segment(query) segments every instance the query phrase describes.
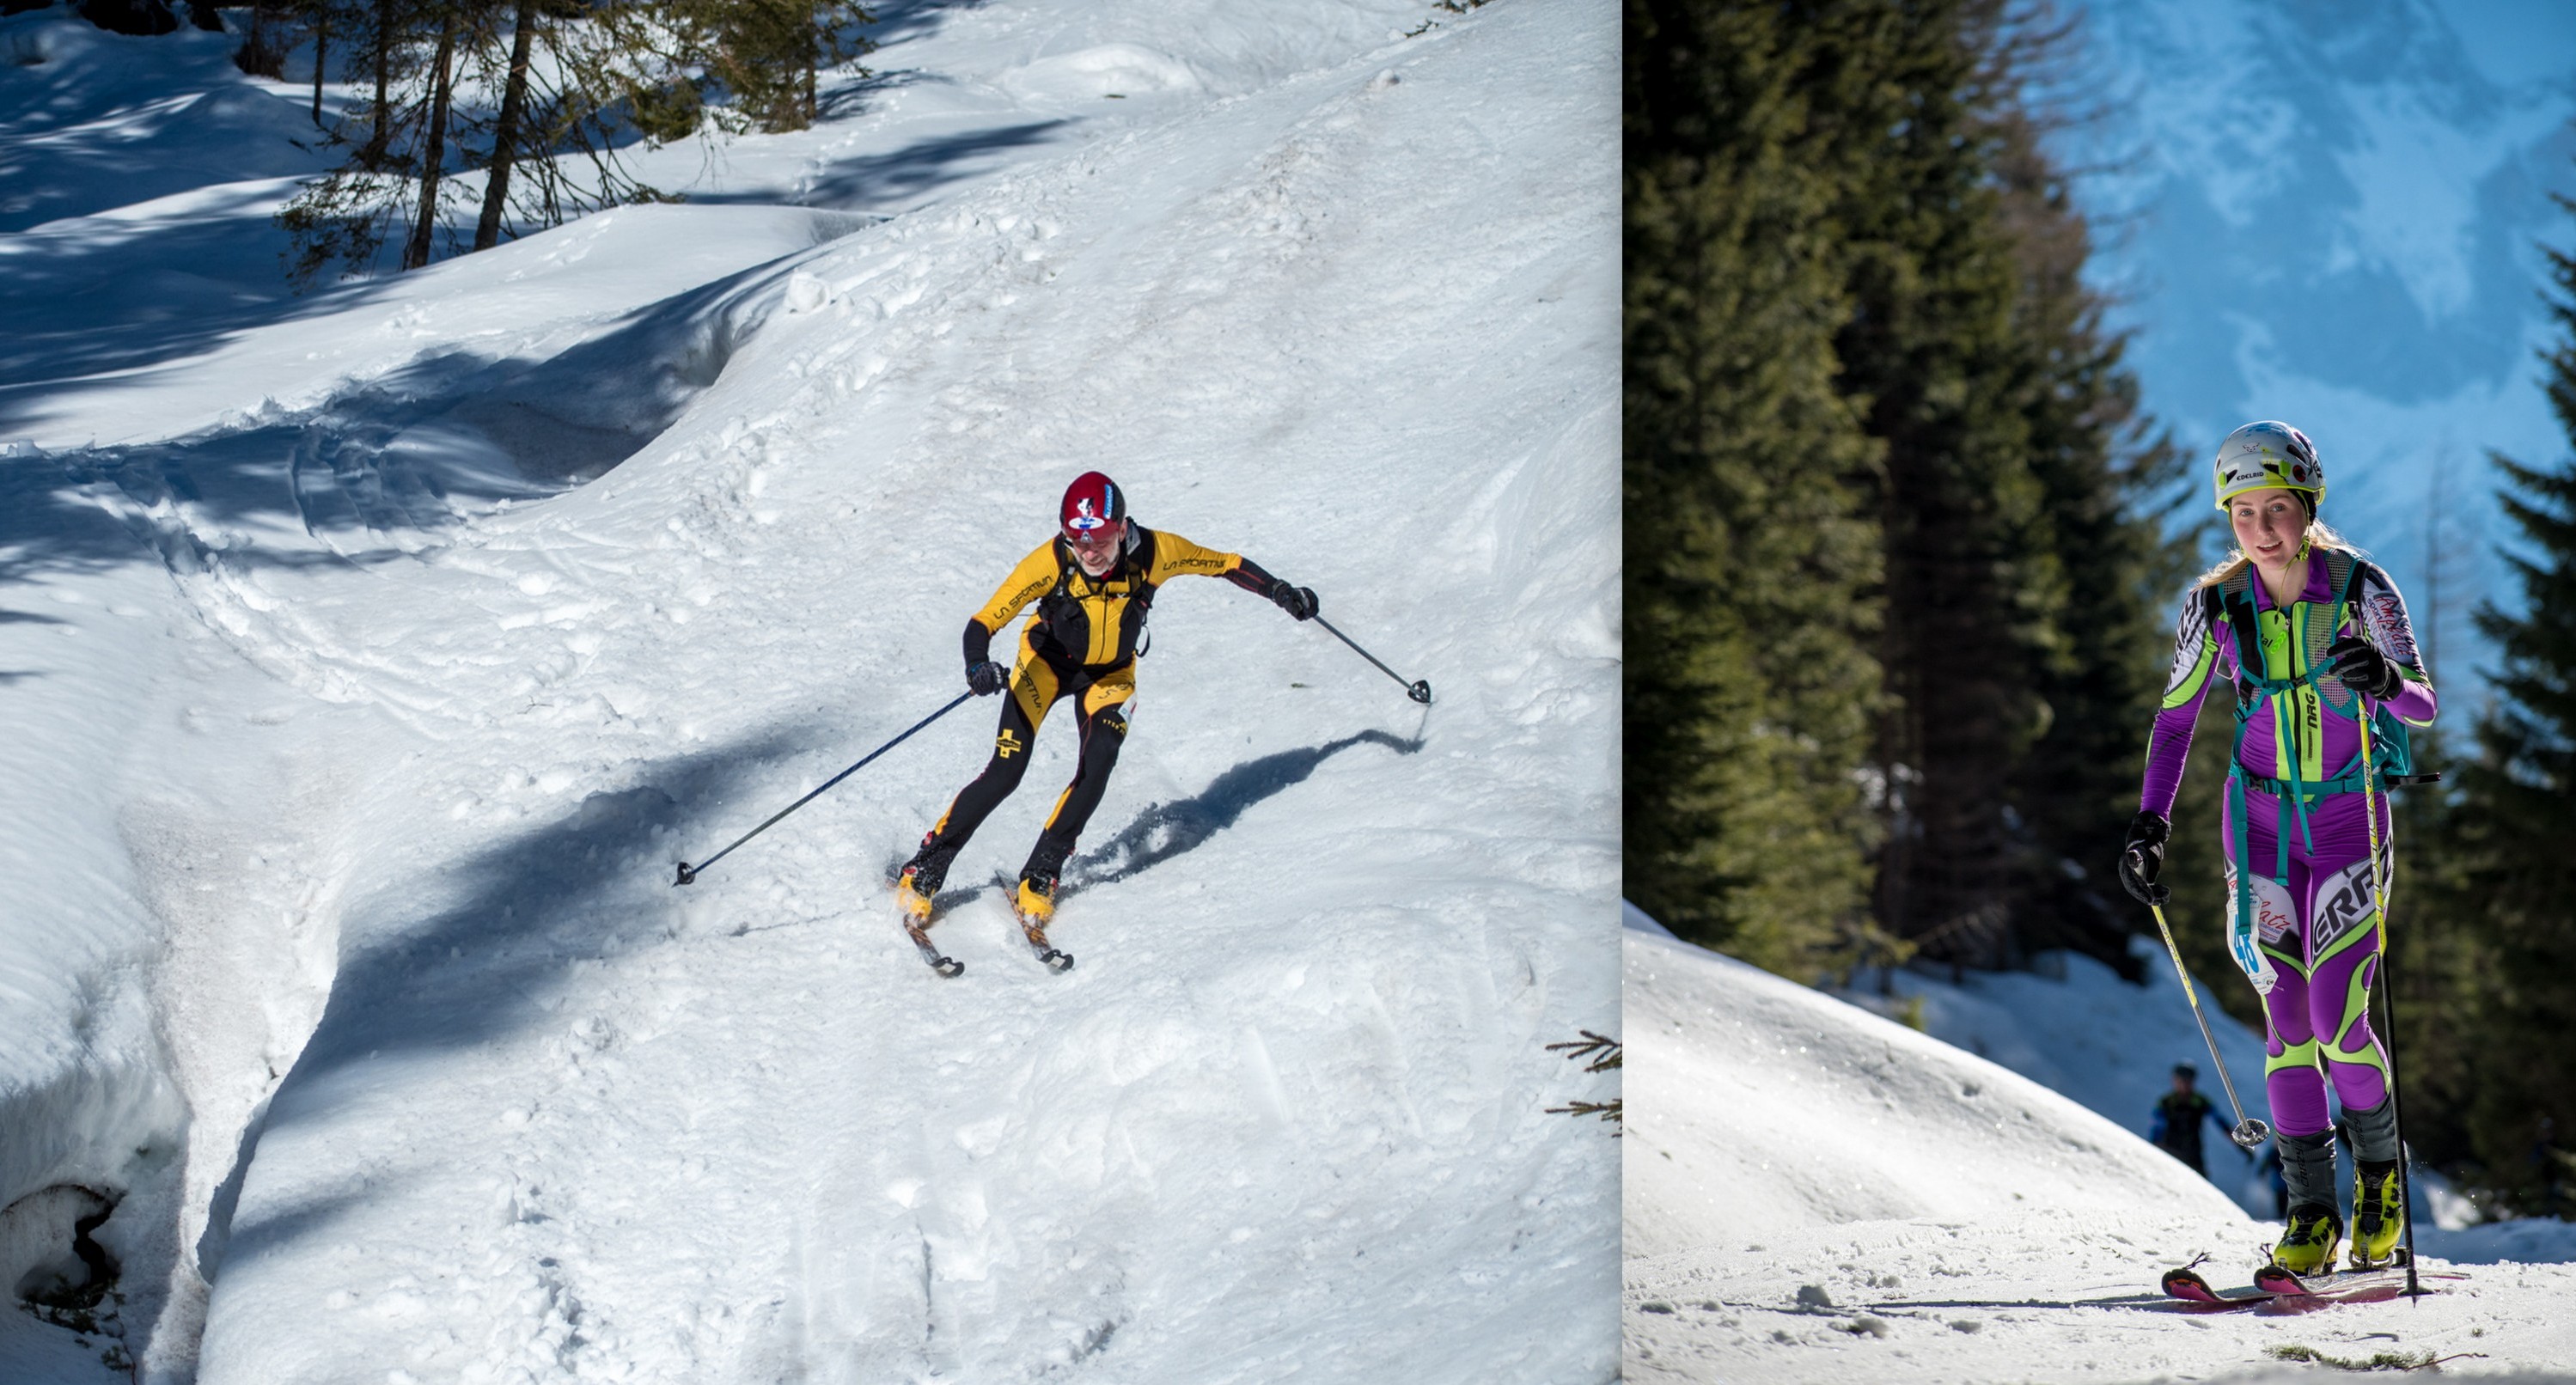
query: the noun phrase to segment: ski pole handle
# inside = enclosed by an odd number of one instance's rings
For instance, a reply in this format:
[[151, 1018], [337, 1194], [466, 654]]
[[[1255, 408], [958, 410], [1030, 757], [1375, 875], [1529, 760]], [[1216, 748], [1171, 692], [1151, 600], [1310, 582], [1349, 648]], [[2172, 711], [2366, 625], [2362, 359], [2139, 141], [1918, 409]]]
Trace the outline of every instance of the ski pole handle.
[[693, 866], [685, 860], [679, 863], [675, 887], [691, 884], [707, 867], [803, 806], [901, 742], [975, 696], [970, 689], [832, 777], [718, 852]]
[[1426, 680], [1407, 681], [1318, 614], [1313, 617], [1314, 621], [1354, 650], [1370, 663], [1406, 689], [1409, 698], [1423, 705], [1430, 705], [1433, 699], [1430, 687]]

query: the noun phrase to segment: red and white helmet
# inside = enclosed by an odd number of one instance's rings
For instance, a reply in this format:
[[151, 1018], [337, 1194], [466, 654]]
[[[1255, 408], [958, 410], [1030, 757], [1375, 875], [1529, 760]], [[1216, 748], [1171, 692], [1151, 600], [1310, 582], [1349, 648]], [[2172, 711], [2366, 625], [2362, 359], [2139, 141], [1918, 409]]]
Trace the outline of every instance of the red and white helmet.
[[1122, 532], [1128, 513], [1125, 491], [1103, 473], [1092, 471], [1079, 476], [1065, 491], [1060, 511], [1061, 532], [1068, 541], [1092, 537], [1104, 529], [1117, 526]]

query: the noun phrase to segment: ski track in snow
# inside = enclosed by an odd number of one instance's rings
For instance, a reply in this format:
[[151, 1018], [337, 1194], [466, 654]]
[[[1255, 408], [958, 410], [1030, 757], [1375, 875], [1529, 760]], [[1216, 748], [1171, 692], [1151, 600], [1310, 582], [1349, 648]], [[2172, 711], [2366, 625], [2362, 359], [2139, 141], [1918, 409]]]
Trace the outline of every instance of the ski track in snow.
[[[1542, 1045], [1615, 1022], [1617, 607], [1614, 51], [1606, 6], [1505, 6], [1401, 42], [1420, 5], [1319, 2], [1258, 17], [1167, 0], [1126, 7], [991, 5], [901, 27], [877, 65], [952, 60], [983, 75], [886, 86], [857, 121], [741, 147], [734, 183], [819, 200], [837, 165], [930, 127], [1060, 120], [1051, 139], [993, 143], [975, 170], [834, 206], [631, 207], [222, 333], [148, 372], [0, 388], [12, 502], [0, 596], [43, 617], [0, 625], [9, 695], [52, 742], [11, 792], [60, 821], [11, 853], [48, 927], [85, 942], [54, 961], [12, 930], [0, 957], [45, 1005], [12, 1022], [0, 1100], [63, 1133], [67, 1149], [0, 1140], [0, 1194], [83, 1180], [126, 1196], [100, 1236], [126, 1263], [125, 1341], [153, 1380], [1147, 1380], [1604, 1379], [1614, 1374], [1614, 1141], [1542, 1108], [1601, 1088]], [[1239, 551], [1323, 594], [1327, 618], [1440, 695], [1425, 711], [1330, 638], [1221, 583], [1179, 584], [1163, 598], [1120, 773], [1076, 860], [1056, 938], [1081, 964], [1056, 977], [1029, 958], [995, 889], [956, 890], [935, 934], [968, 974], [934, 978], [895, 929], [880, 877], [981, 761], [991, 704], [969, 705], [677, 892], [669, 863], [709, 851], [952, 695], [961, 618], [1038, 538], [1064, 479], [1095, 464], [1127, 484], [1145, 523]], [[1072, 763], [1059, 727], [955, 879], [1011, 869]], [[57, 1379], [94, 1379], [55, 1329], [11, 1328], [59, 1360]], [[176, 219], [217, 198], [184, 186], [148, 207]], [[1151, 83], [1111, 119], [1072, 105]], [[56, 220], [23, 245], [74, 244]]]

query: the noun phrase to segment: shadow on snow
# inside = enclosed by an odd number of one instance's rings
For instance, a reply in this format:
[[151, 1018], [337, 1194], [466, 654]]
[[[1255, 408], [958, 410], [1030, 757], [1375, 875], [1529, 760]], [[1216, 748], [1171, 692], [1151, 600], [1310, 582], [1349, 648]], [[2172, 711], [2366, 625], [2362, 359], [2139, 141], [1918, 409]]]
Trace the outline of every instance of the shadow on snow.
[[[329, 1114], [343, 1096], [332, 1089], [368, 1063], [472, 1049], [500, 1041], [544, 1020], [559, 985], [580, 964], [624, 956], [674, 936], [676, 904], [668, 864], [731, 814], [740, 790], [764, 787], [773, 762], [811, 743], [812, 729], [791, 726], [752, 740], [671, 759], [654, 766], [639, 787], [593, 793], [565, 815], [437, 871], [434, 901], [418, 919], [401, 918], [416, 897], [397, 887], [362, 905], [358, 939], [344, 948], [325, 1010], [296, 1062], [246, 1130], [230, 1173], [220, 1186], [197, 1251], [210, 1279], [227, 1262], [237, 1264], [326, 1226], [364, 1197], [337, 1193], [236, 1225], [234, 1209], [259, 1145], [268, 1132]], [[427, 1127], [413, 1133], [422, 1147], [439, 1147], [450, 1133]]]
[[1248, 808], [1305, 780], [1328, 758], [1361, 744], [1376, 744], [1406, 756], [1418, 752], [1425, 742], [1371, 729], [1321, 745], [1274, 753], [1228, 768], [1195, 797], [1149, 806], [1105, 844], [1076, 858], [1068, 872], [1067, 891], [1099, 886], [1125, 879], [1193, 849], [1236, 822]]
[[[168, 442], [0, 456], [0, 584], [50, 570], [94, 570], [136, 560], [139, 540], [179, 572], [194, 572], [209, 564], [283, 568], [392, 559], [407, 550], [380, 537], [396, 529], [430, 536], [499, 501], [540, 499], [597, 478], [652, 442], [719, 375], [767, 302], [765, 292], [784, 269], [773, 261], [640, 308], [616, 329], [547, 358], [493, 357], [462, 349], [442, 350], [303, 410], [238, 422]], [[314, 548], [246, 542], [238, 530], [265, 522], [292, 524], [325, 541]], [[120, 495], [146, 517], [130, 525], [110, 519], [93, 498]]]

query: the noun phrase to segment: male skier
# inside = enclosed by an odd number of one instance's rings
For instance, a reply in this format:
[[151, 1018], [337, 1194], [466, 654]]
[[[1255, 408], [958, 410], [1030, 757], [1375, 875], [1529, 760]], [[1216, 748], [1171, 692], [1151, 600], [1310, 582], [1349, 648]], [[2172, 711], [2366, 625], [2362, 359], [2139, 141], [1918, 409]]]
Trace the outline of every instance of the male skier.
[[[1312, 590], [1289, 585], [1238, 554], [1210, 550], [1170, 532], [1150, 530], [1130, 521], [1125, 491], [1100, 472], [1087, 472], [1072, 483], [1061, 500], [1059, 533], [1025, 557], [965, 625], [963, 644], [966, 682], [978, 696], [1008, 691], [990, 758], [980, 774], [960, 791], [900, 872], [897, 900], [918, 942], [953, 859], [984, 820], [1019, 785], [1036, 732], [1056, 701], [1074, 699], [1081, 741], [1076, 767], [1022, 868], [1012, 904], [1031, 943], [1049, 964], [1062, 970], [1072, 959], [1047, 945], [1043, 930], [1052, 916], [1061, 870], [1103, 793], [1126, 735], [1145, 623], [1154, 595], [1164, 582], [1181, 575], [1217, 576], [1272, 600], [1299, 622], [1313, 618], [1319, 606]], [[992, 638], [1032, 602], [1036, 608], [1022, 630], [1016, 662], [1008, 670], [989, 656]]]

